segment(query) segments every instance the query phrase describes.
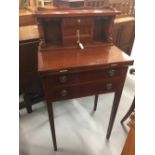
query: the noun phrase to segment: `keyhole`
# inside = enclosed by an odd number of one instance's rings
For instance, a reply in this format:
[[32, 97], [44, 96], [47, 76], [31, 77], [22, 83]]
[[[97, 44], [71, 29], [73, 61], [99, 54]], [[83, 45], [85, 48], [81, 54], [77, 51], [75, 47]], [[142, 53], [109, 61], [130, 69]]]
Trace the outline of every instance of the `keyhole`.
[[77, 21], [80, 25], [81, 20], [79, 19]]

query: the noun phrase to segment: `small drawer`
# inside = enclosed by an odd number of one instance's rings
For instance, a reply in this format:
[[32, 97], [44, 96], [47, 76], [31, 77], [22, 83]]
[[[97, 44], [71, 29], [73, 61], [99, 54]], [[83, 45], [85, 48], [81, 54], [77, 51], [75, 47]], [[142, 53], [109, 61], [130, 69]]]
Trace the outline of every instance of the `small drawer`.
[[90, 26], [84, 26], [79, 28], [74, 27], [72, 28], [68, 28], [64, 29], [63, 34], [65, 36], [75, 36], [73, 37], [77, 38], [77, 33], [78, 31], [81, 39], [82, 35], [87, 35], [91, 37], [92, 35], [92, 30]]
[[93, 21], [93, 18], [86, 17], [88, 18], [82, 17], [77, 17], [73, 18], [64, 18], [63, 21], [63, 26], [66, 27], [71, 26], [86, 25], [90, 25], [88, 26], [92, 25]]
[[106, 79], [110, 80], [124, 76], [127, 70], [127, 68], [125, 67], [123, 68], [115, 68], [103, 69], [90, 71], [74, 73], [66, 73], [54, 75], [50, 75], [48, 78], [48, 85], [51, 85], [53, 87], [61, 85], [70, 85], [74, 84], [85, 83], [93, 81], [102, 81]]
[[51, 96], [53, 101], [68, 99], [76, 98], [80, 97], [93, 95], [97, 94], [101, 94], [103, 93], [116, 91], [118, 87], [121, 82], [121, 81], [116, 80], [114, 81], [109, 81], [97, 82], [86, 84], [76, 85], [78, 86], [64, 87], [56, 88], [50, 91], [48, 95], [49, 95], [50, 98]]

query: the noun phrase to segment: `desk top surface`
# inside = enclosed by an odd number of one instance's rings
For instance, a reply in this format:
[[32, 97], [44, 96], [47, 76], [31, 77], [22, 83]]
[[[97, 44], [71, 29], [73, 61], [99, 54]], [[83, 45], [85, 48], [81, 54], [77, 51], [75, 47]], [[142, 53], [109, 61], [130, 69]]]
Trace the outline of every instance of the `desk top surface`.
[[83, 50], [77, 48], [75, 49], [65, 49], [57, 51], [58, 50], [52, 51], [50, 51], [38, 52], [38, 71], [41, 72], [53, 72], [62, 70], [67, 69], [67, 70], [71, 69], [90, 68], [100, 67], [104, 66], [104, 67], [109, 65], [110, 68], [110, 66], [119, 65], [131, 65], [133, 64], [133, 60], [126, 54], [115, 46], [105, 46], [103, 47], [88, 47]]

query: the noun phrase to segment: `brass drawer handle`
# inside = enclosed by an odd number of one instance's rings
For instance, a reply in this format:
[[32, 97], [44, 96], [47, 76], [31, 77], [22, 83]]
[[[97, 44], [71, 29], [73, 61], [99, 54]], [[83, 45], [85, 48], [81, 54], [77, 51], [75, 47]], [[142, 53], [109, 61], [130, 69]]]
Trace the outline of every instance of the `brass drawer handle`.
[[64, 97], [68, 95], [68, 91], [64, 89], [64, 91], [63, 89], [60, 93], [62, 97]]
[[66, 83], [68, 79], [66, 75], [63, 75], [59, 77], [60, 82], [62, 83]]
[[112, 88], [112, 83], [107, 83], [106, 85], [106, 89], [109, 90], [113, 89]]
[[117, 71], [112, 69], [108, 71], [108, 75], [111, 77], [115, 75], [116, 72]]

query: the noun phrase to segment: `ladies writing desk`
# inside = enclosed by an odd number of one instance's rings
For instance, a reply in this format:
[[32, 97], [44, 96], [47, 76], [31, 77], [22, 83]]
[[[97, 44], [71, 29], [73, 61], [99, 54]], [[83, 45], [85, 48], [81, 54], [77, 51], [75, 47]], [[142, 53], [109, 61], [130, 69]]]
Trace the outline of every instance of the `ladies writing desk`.
[[38, 10], [36, 13], [40, 37], [40, 42], [38, 54], [38, 70], [42, 80], [48, 112], [52, 136], [53, 140], [54, 150], [57, 150], [57, 145], [56, 140], [54, 123], [52, 102], [60, 100], [70, 99], [93, 95], [95, 95], [94, 111], [97, 108], [98, 94], [113, 92], [115, 92], [115, 94], [111, 114], [106, 137], [109, 139], [112, 129], [125, 80], [128, 66], [133, 64], [133, 60], [122, 51], [112, 44], [112, 31], [114, 16], [120, 12], [110, 9], [95, 10], [89, 9], [60, 9], [46, 10]]

